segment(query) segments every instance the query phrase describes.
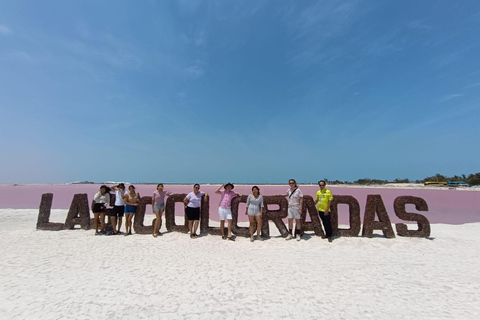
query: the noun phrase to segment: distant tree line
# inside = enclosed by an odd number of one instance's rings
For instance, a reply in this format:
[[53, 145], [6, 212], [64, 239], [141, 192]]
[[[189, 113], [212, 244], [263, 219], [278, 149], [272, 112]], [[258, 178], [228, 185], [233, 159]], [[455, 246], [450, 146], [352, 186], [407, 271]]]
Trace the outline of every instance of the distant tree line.
[[331, 180], [325, 179], [329, 184], [356, 184], [363, 185], [376, 184], [399, 183], [423, 183], [427, 181], [449, 182], [450, 181], [464, 181], [470, 185], [480, 185], [480, 171], [479, 173], [471, 174], [467, 175], [463, 174], [459, 176], [455, 175], [452, 177], [448, 177], [437, 173], [437, 174], [433, 176], [427, 177], [421, 180], [416, 180], [412, 181], [407, 178], [403, 179], [385, 180], [364, 178], [352, 182], [350, 181]]

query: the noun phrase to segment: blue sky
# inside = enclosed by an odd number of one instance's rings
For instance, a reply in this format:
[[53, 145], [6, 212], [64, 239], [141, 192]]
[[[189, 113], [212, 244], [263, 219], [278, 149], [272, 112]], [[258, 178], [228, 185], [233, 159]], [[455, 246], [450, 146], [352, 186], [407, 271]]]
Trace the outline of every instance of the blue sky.
[[449, 175], [479, 172], [480, 68], [480, 1], [359, 1], [261, 1], [194, 1], [18, 1], [0, 2], [0, 149], [0, 183], [61, 183], [75, 180], [149, 182], [226, 182], [281, 183], [293, 177], [302, 182], [314, 182], [321, 178], [350, 181], [365, 178], [391, 179], [400, 178], [419, 179], [438, 173]]

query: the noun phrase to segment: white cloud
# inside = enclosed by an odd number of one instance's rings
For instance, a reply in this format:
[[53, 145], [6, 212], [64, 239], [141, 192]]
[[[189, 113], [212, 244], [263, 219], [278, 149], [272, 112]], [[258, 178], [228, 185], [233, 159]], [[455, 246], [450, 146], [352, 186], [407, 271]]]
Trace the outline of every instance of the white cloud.
[[424, 23], [425, 20], [413, 20], [415, 21], [410, 21], [406, 23], [407, 27], [411, 29], [422, 30], [432, 30], [433, 28], [433, 27]]
[[12, 33], [12, 32], [6, 25], [0, 24], [0, 35], [8, 35]]
[[439, 100], [439, 102], [443, 102], [457, 98], [464, 96], [464, 94], [458, 93], [457, 94], [453, 94], [447, 95], [443, 97]]
[[28, 53], [24, 51], [16, 50], [15, 50], [6, 54], [5, 57], [14, 61], [19, 61], [23, 63], [31, 63], [35, 62], [35, 59]]
[[205, 69], [202, 62], [197, 60], [193, 66], [190, 66], [184, 69], [184, 70], [187, 75], [195, 78], [203, 76], [205, 73]]
[[480, 86], [480, 82], [472, 84], [468, 86], [467, 87], [467, 88], [471, 88], [475, 87]]
[[290, 55], [290, 61], [294, 66], [295, 69], [302, 69], [310, 67], [313, 64], [321, 64], [330, 63], [343, 57], [347, 54], [342, 46], [336, 44], [332, 45], [331, 41], [340, 37], [348, 32], [353, 24], [363, 17], [365, 13], [365, 9], [360, 6], [361, 1], [357, 0], [352, 0], [343, 2], [327, 1], [317, 1], [311, 6], [303, 6], [301, 1], [292, 4], [283, 8], [279, 13], [287, 27], [290, 38], [295, 44]]

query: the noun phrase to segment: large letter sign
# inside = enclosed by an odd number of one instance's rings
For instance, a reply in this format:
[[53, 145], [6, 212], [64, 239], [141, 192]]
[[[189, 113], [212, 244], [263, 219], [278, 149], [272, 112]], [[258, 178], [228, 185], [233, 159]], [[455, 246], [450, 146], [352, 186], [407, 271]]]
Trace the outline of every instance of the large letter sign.
[[[42, 195], [37, 223], [37, 229], [46, 230], [55, 230], [72, 229], [77, 225], [87, 230], [93, 226], [88, 205], [88, 198], [86, 194], [75, 194], [64, 224], [49, 222], [52, 204], [53, 194], [47, 193]], [[348, 195], [336, 195], [331, 206], [333, 235], [353, 237], [358, 236], [361, 228], [360, 207], [357, 199]], [[405, 221], [415, 221], [418, 226], [418, 230], [409, 230], [405, 223], [395, 223], [396, 231], [399, 236], [428, 238], [430, 234], [430, 225], [428, 219], [420, 214], [406, 212], [406, 205], [411, 204], [419, 211], [428, 211], [428, 206], [424, 199], [411, 196], [399, 196], [394, 201], [394, 210], [397, 217]], [[372, 238], [374, 230], [380, 230], [386, 238], [396, 238], [381, 195], [367, 195], [363, 225], [362, 236]], [[286, 237], [289, 233], [283, 220], [287, 217], [288, 201], [284, 195], [263, 196], [264, 208], [262, 218], [262, 236], [270, 237], [269, 221], [273, 222], [282, 237]], [[314, 231], [316, 236], [325, 236], [312, 196], [305, 195], [303, 202], [301, 221], [303, 231]], [[187, 194], [170, 194], [166, 200], [165, 209], [166, 228], [170, 232], [177, 232], [188, 233], [188, 218], [184, 215], [184, 225], [176, 225], [175, 220], [175, 204], [181, 202], [183, 208], [183, 200]], [[140, 198], [133, 224], [134, 231], [138, 234], [153, 234], [154, 217], [151, 225], [144, 225], [146, 209], [152, 202], [152, 196], [145, 196]], [[219, 227], [209, 227], [210, 212], [209, 203], [209, 197], [203, 196], [201, 203], [200, 234], [222, 235]], [[238, 226], [239, 210], [239, 205], [246, 202], [247, 196], [237, 196], [232, 199], [232, 232], [237, 235], [249, 237], [249, 228]], [[338, 207], [343, 204], [348, 206], [350, 228], [346, 229], [338, 228]], [[112, 195], [110, 206], [114, 204], [114, 195]], [[307, 213], [310, 217], [310, 221], [307, 221]], [[274, 209], [273, 205], [279, 207]]]

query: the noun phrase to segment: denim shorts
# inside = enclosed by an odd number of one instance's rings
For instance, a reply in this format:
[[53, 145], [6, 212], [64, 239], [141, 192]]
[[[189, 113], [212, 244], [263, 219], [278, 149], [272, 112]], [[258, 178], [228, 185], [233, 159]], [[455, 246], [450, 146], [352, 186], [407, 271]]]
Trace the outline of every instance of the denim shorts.
[[156, 212], [162, 210], [164, 210], [165, 206], [164, 203], [155, 203], [154, 206], [154, 211]]
[[125, 213], [128, 214], [135, 214], [136, 210], [137, 207], [132, 205], [126, 205], [125, 208]]

